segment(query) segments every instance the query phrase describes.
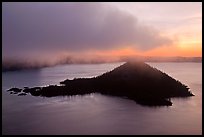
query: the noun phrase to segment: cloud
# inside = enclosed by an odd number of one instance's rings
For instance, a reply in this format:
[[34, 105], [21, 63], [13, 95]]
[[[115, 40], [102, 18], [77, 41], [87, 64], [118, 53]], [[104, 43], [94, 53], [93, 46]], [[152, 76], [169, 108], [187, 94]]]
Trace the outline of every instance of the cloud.
[[25, 3], [5, 3], [4, 1], [2, 8], [2, 23], [3, 55], [4, 57], [15, 56], [27, 56], [32, 55], [38, 56], [41, 54], [47, 54], [52, 53], [52, 55], [61, 51], [75, 51], [73, 52], [92, 49], [96, 50], [113, 49], [118, 49], [127, 46], [141, 50], [148, 50], [157, 47], [171, 44], [172, 41], [168, 38], [163, 36], [151, 27], [146, 26], [138, 23], [135, 17], [112, 6], [101, 3], [31, 3], [33, 2]]

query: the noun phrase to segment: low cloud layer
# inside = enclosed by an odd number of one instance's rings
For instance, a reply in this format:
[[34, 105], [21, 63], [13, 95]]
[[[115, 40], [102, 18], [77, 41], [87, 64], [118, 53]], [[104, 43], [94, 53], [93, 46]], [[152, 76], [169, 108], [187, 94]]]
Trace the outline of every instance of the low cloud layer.
[[112, 6], [100, 3], [34, 3], [3, 3], [2, 10], [2, 26], [3, 30], [2, 34], [3, 42], [3, 57], [20, 56], [24, 57], [31, 55], [40, 56], [40, 54], [47, 54], [52, 53], [52, 55], [61, 51], [83, 51], [92, 49], [97, 50], [119, 49], [128, 46], [140, 50], [148, 50], [157, 47], [171, 44], [171, 40], [165, 37], [162, 37], [159, 32], [150, 27], [138, 23], [137, 19], [129, 14], [119, 10]]

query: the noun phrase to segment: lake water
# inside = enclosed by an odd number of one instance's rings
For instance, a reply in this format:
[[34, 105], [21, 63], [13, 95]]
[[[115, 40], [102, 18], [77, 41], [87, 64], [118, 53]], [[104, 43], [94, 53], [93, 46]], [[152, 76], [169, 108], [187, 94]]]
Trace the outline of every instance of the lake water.
[[146, 107], [136, 104], [134, 101], [117, 97], [105, 96], [97, 93], [81, 96], [53, 97], [52, 98], [40, 97], [35, 97], [30, 95], [24, 96], [20, 96], [9, 94], [6, 90], [12, 87], [17, 87], [22, 88], [26, 86], [32, 87], [37, 86], [42, 86], [52, 84], [59, 84], [59, 82], [68, 78], [71, 79], [79, 77], [91, 77], [99, 75], [108, 71], [124, 63], [109, 63], [111, 64], [69, 65], [64, 65], [36, 70], [9, 72], [2, 72], [2, 135], [13, 134], [32, 134], [36, 135], [43, 134], [51, 135], [62, 134], [82, 134], [84, 135], [99, 134], [107, 135], [112, 134], [116, 135], [129, 134], [139, 135], [144, 134], [151, 134], [155, 135], [160, 134], [171, 134], [176, 135], [180, 134], [184, 135], [193, 134], [202, 134], [202, 63], [147, 63], [157, 68], [190, 87], [191, 90], [195, 96], [188, 98], [172, 98], [173, 106], [167, 107]]

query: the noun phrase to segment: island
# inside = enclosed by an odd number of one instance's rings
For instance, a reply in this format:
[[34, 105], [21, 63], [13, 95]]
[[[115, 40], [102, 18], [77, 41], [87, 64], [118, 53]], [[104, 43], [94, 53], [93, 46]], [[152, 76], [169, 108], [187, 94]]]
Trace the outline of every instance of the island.
[[186, 85], [183, 84], [179, 81], [171, 77], [165, 73], [143, 62], [137, 61], [133, 61], [131, 62], [127, 62], [116, 68], [99, 76], [94, 77], [90, 78], [74, 78], [73, 80], [67, 79], [60, 82], [60, 85], [51, 85], [43, 87], [36, 87], [30, 88], [25, 86], [23, 90], [15, 87], [8, 90], [8, 91], [19, 92], [24, 92], [25, 94], [20, 93], [20, 95], [25, 95], [29, 93], [34, 96], [50, 97], [59, 96], [84, 95], [84, 94], [97, 93], [114, 96], [122, 97], [134, 100], [138, 104], [149, 106], [172, 106], [171, 98], [176, 97], [187, 97], [194, 96]]

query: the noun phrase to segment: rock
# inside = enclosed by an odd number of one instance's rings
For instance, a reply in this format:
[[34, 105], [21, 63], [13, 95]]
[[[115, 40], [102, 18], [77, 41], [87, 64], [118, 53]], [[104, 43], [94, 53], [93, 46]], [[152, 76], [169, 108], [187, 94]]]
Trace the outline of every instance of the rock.
[[27, 87], [29, 88], [24, 88], [23, 92], [27, 93], [36, 92], [40, 90], [41, 88], [42, 87], [37, 87], [31, 88]]
[[20, 92], [21, 92], [22, 89], [16, 88], [12, 88], [6, 91]]
[[28, 94], [25, 93], [22, 93], [18, 94], [18, 96], [24, 96]]
[[23, 92], [28, 93], [30, 92], [30, 89], [29, 88], [25, 88], [23, 91]]
[[10, 94], [18, 94], [18, 92], [10, 92]]

